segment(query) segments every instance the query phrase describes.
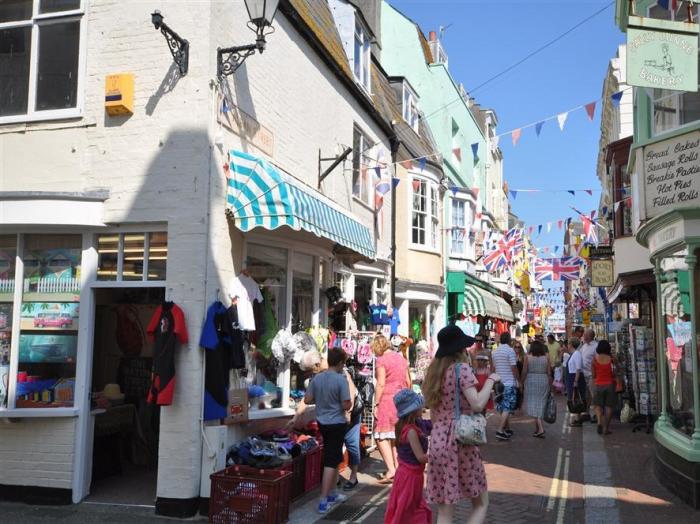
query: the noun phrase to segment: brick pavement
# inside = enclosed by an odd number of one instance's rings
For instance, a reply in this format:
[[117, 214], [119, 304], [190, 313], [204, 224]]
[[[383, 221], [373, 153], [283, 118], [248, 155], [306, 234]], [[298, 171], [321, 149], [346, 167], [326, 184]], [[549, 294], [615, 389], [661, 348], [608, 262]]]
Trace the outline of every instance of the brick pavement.
[[[653, 436], [642, 433], [632, 433], [631, 426], [612, 425], [613, 435], [604, 438], [597, 435], [593, 424], [585, 424], [583, 428], [571, 428], [563, 424], [564, 402], [560, 397], [558, 422], [548, 427], [545, 440], [532, 438], [533, 426], [528, 419], [519, 416], [513, 419], [512, 426], [516, 433], [511, 442], [499, 442], [493, 438], [481, 449], [487, 472], [490, 501], [487, 522], [493, 524], [555, 523], [560, 524], [640, 524], [653, 520], [659, 523], [700, 524], [700, 514], [674, 497], [657, 482], [653, 474]], [[292, 513], [292, 522], [327, 524], [342, 522], [382, 523], [389, 491], [375, 483], [372, 476], [365, 476], [362, 488], [346, 503], [321, 520], [307, 512], [302, 519], [295, 519], [296, 511]], [[465, 522], [469, 514], [469, 502], [457, 506], [455, 522]], [[310, 494], [305, 500], [308, 510], [313, 511], [317, 494]], [[370, 473], [381, 471], [379, 460], [371, 460], [369, 467]], [[493, 434], [496, 417], [489, 419], [490, 438]]]

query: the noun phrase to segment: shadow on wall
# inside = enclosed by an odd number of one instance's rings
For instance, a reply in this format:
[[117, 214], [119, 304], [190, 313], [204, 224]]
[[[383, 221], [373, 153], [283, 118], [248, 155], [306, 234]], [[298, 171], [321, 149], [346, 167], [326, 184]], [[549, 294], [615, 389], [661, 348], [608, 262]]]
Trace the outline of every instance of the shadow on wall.
[[181, 77], [179, 68], [173, 61], [170, 66], [160, 85], [154, 94], [150, 96], [145, 106], [146, 114], [149, 116], [153, 115], [156, 108], [162, 97], [174, 90]]

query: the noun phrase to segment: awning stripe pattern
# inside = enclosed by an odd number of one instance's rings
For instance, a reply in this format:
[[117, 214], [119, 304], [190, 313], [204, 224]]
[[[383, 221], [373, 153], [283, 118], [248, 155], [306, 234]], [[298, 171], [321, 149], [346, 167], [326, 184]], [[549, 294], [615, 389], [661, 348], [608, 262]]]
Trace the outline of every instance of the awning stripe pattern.
[[271, 230], [284, 226], [297, 230], [304, 230], [333, 241], [370, 259], [374, 259], [376, 255], [373, 238], [369, 228], [362, 224], [354, 217], [344, 212], [335, 204], [320, 193], [281, 171], [263, 159], [247, 153], [232, 150], [227, 191], [226, 209], [231, 213], [236, 225], [241, 231], [246, 232], [258, 227]]
[[661, 282], [661, 289], [663, 309], [663, 313], [666, 315], [673, 315], [679, 317], [683, 317], [685, 313], [680, 290], [677, 281]]
[[474, 285], [466, 284], [464, 296], [464, 306], [466, 314], [471, 315], [479, 315], [492, 317], [509, 321], [514, 321], [514, 317], [511, 306], [502, 298], [486, 290]]

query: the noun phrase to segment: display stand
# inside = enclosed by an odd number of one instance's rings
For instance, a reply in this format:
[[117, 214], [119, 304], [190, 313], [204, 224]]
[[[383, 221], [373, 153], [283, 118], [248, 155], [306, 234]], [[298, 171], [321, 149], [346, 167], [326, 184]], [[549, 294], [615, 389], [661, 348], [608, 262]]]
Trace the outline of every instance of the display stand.
[[629, 353], [632, 366], [632, 373], [635, 401], [638, 413], [646, 418], [644, 423], [635, 425], [631, 431], [635, 432], [645, 428], [646, 433], [651, 433], [653, 426], [653, 418], [658, 412], [658, 400], [656, 382], [657, 365], [654, 348], [653, 330], [643, 326], [629, 325]]

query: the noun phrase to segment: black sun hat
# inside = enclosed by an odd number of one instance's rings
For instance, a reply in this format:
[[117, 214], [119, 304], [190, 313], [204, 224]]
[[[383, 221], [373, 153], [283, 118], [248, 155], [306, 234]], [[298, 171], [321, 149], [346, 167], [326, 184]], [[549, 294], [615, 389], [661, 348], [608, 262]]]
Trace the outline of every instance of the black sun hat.
[[475, 339], [467, 335], [457, 326], [452, 324], [445, 327], [440, 330], [437, 335], [438, 345], [438, 349], [435, 355], [436, 358], [440, 358], [455, 355], [461, 352], [475, 343]]

